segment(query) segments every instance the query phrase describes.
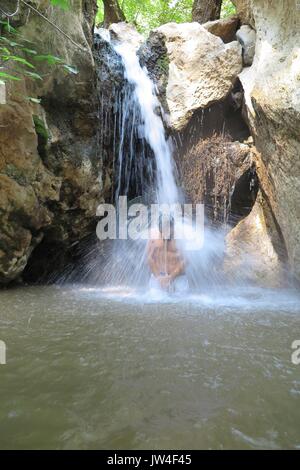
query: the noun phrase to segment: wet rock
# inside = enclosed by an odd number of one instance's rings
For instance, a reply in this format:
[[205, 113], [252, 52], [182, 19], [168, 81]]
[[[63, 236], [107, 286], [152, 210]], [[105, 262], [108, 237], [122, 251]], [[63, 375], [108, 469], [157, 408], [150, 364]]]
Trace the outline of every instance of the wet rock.
[[[214, 224], [218, 225], [227, 224], [235, 225], [244, 217], [249, 214], [256, 198], [257, 190], [256, 172], [253, 168], [253, 155], [252, 146], [238, 142], [232, 142], [228, 136], [214, 135], [200, 141], [185, 153], [180, 163], [183, 187], [188, 198], [193, 203], [204, 203], [207, 218]], [[251, 186], [252, 178], [255, 183]]]
[[[124, 84], [124, 69], [119, 56], [115, 51], [110, 41], [110, 36], [108, 30], [100, 28], [95, 31], [94, 45], [95, 43], [95, 50], [94, 54], [96, 63], [96, 68], [98, 79], [98, 86], [100, 90], [101, 102], [103, 97], [106, 98], [110, 98], [111, 102], [114, 98], [117, 90], [121, 90]], [[101, 103], [105, 105], [107, 103]]]
[[284, 265], [274, 247], [273, 241], [271, 238], [267, 220], [264, 212], [262, 195], [259, 193], [255, 204], [251, 212], [248, 216], [238, 223], [238, 225], [230, 231], [226, 238], [226, 252], [224, 263], [224, 271], [228, 280], [255, 284], [266, 287], [273, 288], [279, 287], [285, 284], [286, 278], [286, 273]]
[[[242, 68], [242, 52], [240, 44], [236, 41], [226, 44], [218, 37], [210, 33], [198, 23], [188, 23], [182, 24], [170, 23], [162, 26], [151, 32], [147, 45], [148, 52], [153, 46], [154, 54], [150, 61], [148, 53], [147, 63], [154, 63], [154, 67], [164, 69], [165, 96], [166, 110], [169, 114], [171, 127], [178, 130], [184, 127], [197, 109], [207, 107], [213, 103], [225, 98], [232, 88], [235, 80]], [[160, 49], [163, 55], [158, 54]], [[160, 42], [162, 47], [157, 47]]]
[[239, 25], [239, 18], [236, 16], [231, 16], [231, 17], [208, 22], [201, 25], [208, 31], [212, 34], [216, 35], [222, 39], [224, 43], [228, 43], [235, 40], [235, 35]]
[[168, 110], [168, 104], [166, 96], [166, 90], [168, 82], [169, 72], [169, 62], [168, 51], [166, 46], [164, 34], [156, 30], [155, 34], [150, 33], [150, 37], [140, 48], [138, 52], [139, 59], [142, 66], [146, 66], [150, 77], [156, 85], [159, 98], [165, 109]]
[[245, 66], [250, 66], [252, 65], [255, 53], [256, 33], [251, 27], [247, 25], [244, 25], [237, 31], [236, 36], [237, 40], [238, 40], [242, 47], [243, 51], [243, 62]]
[[124, 68], [119, 56], [114, 49], [111, 42], [108, 30], [98, 29], [95, 35], [95, 49], [94, 54], [96, 66], [99, 109], [98, 110], [98, 151], [101, 156], [101, 161], [103, 172], [102, 178], [103, 185], [103, 189], [106, 199], [112, 199], [113, 189], [115, 186], [115, 174], [114, 170], [118, 153], [118, 143], [120, 140], [120, 112], [124, 105], [124, 96], [126, 93], [126, 82], [124, 76]]

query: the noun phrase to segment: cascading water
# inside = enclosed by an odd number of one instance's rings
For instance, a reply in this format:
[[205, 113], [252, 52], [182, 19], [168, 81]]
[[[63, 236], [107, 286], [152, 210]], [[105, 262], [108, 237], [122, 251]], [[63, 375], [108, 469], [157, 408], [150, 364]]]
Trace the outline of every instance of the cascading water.
[[[128, 206], [127, 229], [131, 227], [130, 210], [133, 204], [141, 202], [149, 208], [149, 204], [178, 204], [181, 208], [186, 198], [177, 184], [178, 178], [173, 157], [173, 149], [180, 158], [181, 147], [176, 145], [178, 135], [173, 139], [167, 138], [163, 121], [165, 116], [156, 93], [156, 88], [146, 69], [141, 66], [133, 43], [120, 42], [111, 38], [107, 30], [98, 30], [96, 37], [99, 85], [99, 143], [104, 169], [109, 171], [109, 177], [113, 176], [113, 201], [118, 216], [118, 206], [119, 196], [128, 196]], [[147, 260], [147, 242], [142, 236], [136, 239], [119, 239], [117, 234], [117, 240], [109, 239], [95, 243], [88, 241], [86, 245], [80, 247], [75, 268], [71, 267], [62, 280], [85, 282], [98, 288], [113, 291], [113, 295], [123, 293], [131, 286], [135, 295], [142, 296], [149, 295], [149, 280], [151, 275]], [[186, 260], [186, 273], [192, 293], [219, 296], [225, 286], [237, 288], [248, 286], [252, 283], [250, 275], [252, 268], [251, 260], [246, 258], [241, 270], [226, 272], [226, 252], [225, 237], [229, 231], [224, 227], [212, 227], [208, 219], [205, 224], [205, 233], [200, 235], [200, 249], [191, 240], [176, 240], [176, 244]], [[193, 223], [183, 220], [183, 229], [195, 233]], [[203, 112], [200, 116], [201, 130], [203, 123]], [[174, 212], [175, 223], [179, 213]], [[148, 230], [148, 226], [144, 225], [143, 229]]]
[[[97, 30], [98, 35], [108, 44], [111, 51], [108, 60], [110, 68], [111, 58], [116, 53], [112, 61], [122, 64], [125, 82], [116, 91], [113, 98], [114, 103], [110, 110], [114, 116], [111, 120], [113, 127], [114, 172], [115, 176], [114, 199], [118, 210], [119, 196], [126, 196], [130, 199], [139, 200], [148, 205], [153, 203], [181, 207], [179, 213], [171, 209], [179, 236], [178, 247], [184, 254], [187, 261], [187, 273], [192, 285], [196, 286], [201, 277], [201, 286], [209, 279], [210, 285], [214, 277], [213, 269], [207, 272], [207, 265], [211, 257], [217, 258], [223, 251], [223, 237], [218, 234], [210, 234], [206, 237], [204, 250], [195, 249], [195, 243], [202, 245], [202, 234], [197, 234], [190, 219], [182, 217], [181, 211], [184, 197], [176, 182], [176, 169], [173, 157], [173, 144], [170, 138], [167, 138], [163, 120], [166, 116], [157, 96], [156, 88], [149, 76], [147, 69], [141, 66], [136, 50], [132, 43], [113, 41], [106, 30]], [[122, 284], [147, 287], [150, 274], [146, 259], [147, 253], [145, 240], [141, 237], [133, 242], [132, 240], [116, 240], [105, 249], [109, 254], [107, 264], [98, 280], [110, 285]], [[102, 126], [107, 124], [107, 112], [102, 112], [100, 121]], [[189, 241], [184, 240], [187, 234]]]
[[174, 166], [170, 142], [166, 139], [164, 126], [160, 116], [159, 111], [163, 114], [163, 111], [155, 92], [155, 88], [153, 83], [149, 77], [146, 69], [141, 67], [138, 57], [135, 51], [129, 48], [127, 43], [121, 43], [114, 47], [115, 51], [121, 56], [125, 71], [125, 76], [129, 83], [133, 85], [133, 94], [136, 105], [138, 106], [141, 114], [141, 126], [140, 130], [153, 152], [155, 159], [157, 171], [157, 180], [156, 184], [157, 190], [157, 199], [159, 203], [173, 204], [179, 202], [179, 193], [176, 185], [174, 173]]

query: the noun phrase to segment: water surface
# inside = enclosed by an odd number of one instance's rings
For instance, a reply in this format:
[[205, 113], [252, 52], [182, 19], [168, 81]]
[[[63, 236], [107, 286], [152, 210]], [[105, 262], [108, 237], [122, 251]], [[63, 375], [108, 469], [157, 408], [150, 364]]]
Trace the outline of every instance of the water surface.
[[300, 337], [300, 301], [294, 293], [248, 289], [232, 292], [225, 290], [217, 295], [191, 295], [187, 300], [166, 297], [158, 298], [148, 292], [143, 295], [120, 288], [109, 290], [75, 286], [71, 287], [27, 287], [0, 292], [0, 338], [7, 344], [7, 364], [0, 367], [0, 448], [37, 449], [155, 449], [300, 448], [300, 367], [291, 363], [291, 343]]

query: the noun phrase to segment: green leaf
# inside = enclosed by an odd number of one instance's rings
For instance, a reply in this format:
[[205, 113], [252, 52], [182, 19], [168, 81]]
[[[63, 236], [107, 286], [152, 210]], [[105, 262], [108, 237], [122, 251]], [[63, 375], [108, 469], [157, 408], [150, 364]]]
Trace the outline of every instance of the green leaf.
[[8, 21], [0, 21], [0, 25], [1, 24], [3, 25], [3, 29], [7, 32], [14, 34], [18, 32], [17, 31], [14, 27], [12, 27]]
[[49, 138], [49, 134], [44, 122], [39, 116], [35, 115], [33, 115], [33, 120], [35, 127], [36, 133], [41, 137], [42, 137], [46, 144]]
[[30, 96], [26, 97], [27, 100], [36, 104], [40, 104], [41, 103], [41, 99], [36, 98], [32, 97], [28, 97]]
[[50, 0], [51, 4], [55, 6], [58, 6], [64, 10], [68, 10], [70, 7], [69, 0]]
[[64, 64], [63, 67], [69, 72], [76, 75], [80, 72], [73, 66], [71, 66], [67, 64]]
[[27, 66], [28, 67], [33, 69], [35, 68], [34, 65], [33, 65], [23, 58], [18, 56], [13, 56], [9, 55], [11, 56], [3, 56], [3, 59], [6, 60], [12, 60], [16, 62], [20, 63]]
[[21, 39], [23, 43], [25, 42], [32, 45], [35, 43], [32, 41], [33, 40], [27, 39], [20, 34], [18, 32], [19, 39]]
[[43, 78], [38, 74], [33, 72], [25, 71], [27, 70], [23, 71], [24, 74], [25, 72], [26, 76], [27, 76], [36, 80], [43, 80]]
[[11, 47], [22, 47], [22, 45], [21, 44], [14, 41], [9, 40], [8, 38], [1, 36], [0, 37], [0, 41], [2, 41], [9, 45]]
[[1, 47], [0, 50], [1, 51], [5, 52], [6, 55], [9, 55], [10, 53], [9, 49], [5, 47]]
[[226, 18], [232, 15], [236, 14], [236, 8], [230, 0], [223, 0], [222, 5], [221, 14], [221, 18]]
[[4, 23], [4, 30], [10, 33], [17, 33], [17, 30], [13, 27], [12, 27], [7, 21], [5, 25]]
[[47, 55], [39, 55], [35, 56], [35, 60], [38, 61], [44, 61], [48, 63], [50, 65], [54, 65], [58, 64], [62, 62], [62, 59], [49, 54]]
[[7, 72], [0, 72], [0, 78], [2, 77], [4, 79], [11, 80], [20, 81], [21, 79], [22, 78], [16, 77], [11, 75], [6, 73]]
[[35, 51], [35, 50], [24, 47], [23, 47], [20, 49], [28, 54], [33, 55], [37, 55], [37, 51]]

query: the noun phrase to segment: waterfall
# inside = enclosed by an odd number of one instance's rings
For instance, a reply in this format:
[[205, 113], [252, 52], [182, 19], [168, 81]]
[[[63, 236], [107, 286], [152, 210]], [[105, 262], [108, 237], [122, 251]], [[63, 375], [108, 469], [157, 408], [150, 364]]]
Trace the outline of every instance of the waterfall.
[[[138, 199], [145, 204], [149, 210], [149, 204], [159, 203], [159, 211], [165, 212], [161, 205], [180, 205], [184, 202], [184, 198], [177, 184], [175, 163], [173, 159], [173, 144], [166, 134], [164, 123], [167, 118], [158, 98], [156, 87], [150, 77], [146, 68], [141, 66], [135, 47], [130, 43], [112, 40], [106, 30], [97, 30], [97, 34], [101, 37], [102, 45], [99, 49], [105, 62], [105, 67], [110, 71], [101, 77], [110, 93], [105, 96], [105, 106], [101, 97], [101, 112], [99, 116], [99, 124], [102, 130], [101, 146], [108, 135], [110, 136], [104, 144], [103, 152], [109, 144], [112, 150], [114, 165], [114, 192], [115, 206], [118, 211], [119, 196], [127, 196], [130, 204]], [[106, 259], [100, 270], [95, 266], [96, 262], [93, 258], [90, 267], [98, 281], [110, 286], [129, 286], [147, 288], [150, 274], [147, 261], [147, 242], [142, 236], [137, 239], [115, 240], [110, 244], [106, 244]], [[169, 207], [174, 218], [178, 247], [186, 259], [186, 273], [193, 286], [210, 282], [214, 275], [214, 269], [207, 270], [210, 260], [223, 250], [222, 242], [213, 234], [206, 230], [205, 247], [203, 251], [203, 229], [199, 230], [188, 213], [184, 219], [180, 213]], [[156, 220], [150, 218], [151, 227], [156, 224]], [[112, 81], [107, 80], [112, 73]]]
[[141, 119], [139, 131], [142, 136], [147, 142], [153, 152], [155, 160], [157, 173], [156, 178], [157, 199], [159, 203], [165, 203], [172, 204], [179, 201], [179, 193], [176, 184], [174, 173], [174, 166], [170, 142], [166, 138], [165, 131], [162, 119], [159, 114], [160, 112], [163, 116], [163, 111], [155, 91], [155, 87], [148, 75], [146, 68], [141, 66], [135, 50], [126, 43], [121, 43], [114, 46], [115, 51], [121, 56], [125, 71], [125, 77], [129, 84], [133, 85], [133, 98], [139, 110]]

